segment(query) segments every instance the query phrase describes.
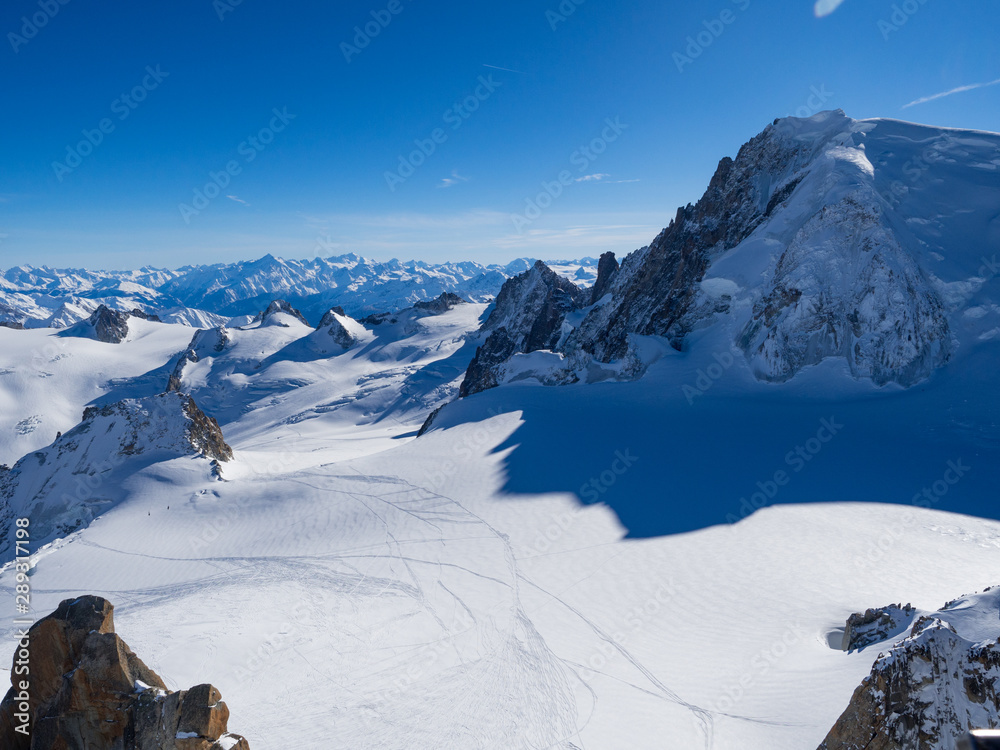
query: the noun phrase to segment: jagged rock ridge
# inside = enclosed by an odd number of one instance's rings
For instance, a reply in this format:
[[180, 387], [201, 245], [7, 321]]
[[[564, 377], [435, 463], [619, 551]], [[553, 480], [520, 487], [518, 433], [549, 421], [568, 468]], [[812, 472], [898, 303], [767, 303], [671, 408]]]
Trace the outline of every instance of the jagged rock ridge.
[[918, 618], [905, 638], [877, 658], [870, 675], [856, 690], [847, 708], [818, 750], [956, 750], [959, 742], [971, 729], [1000, 729], [1000, 586], [981, 593], [950, 602], [942, 610]]
[[154, 322], [162, 322], [158, 316], [149, 314], [137, 308], [130, 311], [114, 310], [101, 303], [86, 321], [65, 331], [65, 335], [90, 337], [103, 343], [120, 344], [129, 336], [129, 319], [134, 318]]
[[[63, 601], [55, 612], [32, 625], [15, 656], [11, 674], [12, 687], [0, 705], [0, 744], [11, 750], [250, 750], [246, 739], [228, 732], [229, 710], [216, 687], [206, 684], [178, 692], [169, 692], [160, 677], [145, 665], [115, 632], [112, 603], [94, 595]], [[30, 671], [27, 681], [18, 668], [19, 661], [26, 661]]]
[[555, 273], [540, 261], [529, 270], [506, 282], [497, 297], [494, 308], [482, 327], [481, 333], [489, 334], [469, 366], [459, 394], [464, 397], [496, 386], [498, 382], [497, 368], [516, 353], [556, 348], [564, 334], [563, 323], [568, 312], [581, 306], [589, 299], [590, 293]]
[[[900, 227], [912, 218], [880, 189], [878, 167], [868, 160], [867, 147], [880, 122], [854, 121], [839, 111], [775, 121], [741, 148], [735, 159], [723, 158], [701, 200], [683, 208], [649, 246], [631, 253], [618, 265], [611, 253], [601, 257], [597, 282], [590, 294], [559, 307], [560, 321], [575, 310], [574, 323], [540, 347], [536, 338], [499, 333], [500, 325], [483, 325], [482, 335], [490, 334], [463, 388], [463, 396], [501, 383], [500, 366], [515, 355], [546, 347], [566, 357], [564, 376], [537, 376], [543, 382], [575, 382], [589, 363], [613, 364], [637, 359], [635, 336], [656, 336], [682, 351], [692, 331], [713, 326], [723, 327], [757, 379], [779, 383], [830, 357], [844, 358], [853, 376], [882, 384], [914, 385], [949, 360], [955, 345], [939, 281], [926, 271], [918, 259], [922, 246]], [[507, 281], [497, 298], [496, 312], [517, 317], [517, 306], [502, 303], [520, 297], [521, 277]], [[614, 376], [640, 375], [645, 368], [634, 361]], [[878, 149], [887, 149], [897, 135], [888, 131]]]
[[196, 455], [216, 463], [229, 461], [233, 455], [215, 419], [204, 414], [190, 396], [171, 392], [141, 399], [129, 399], [107, 405], [87, 407], [80, 424], [60, 436], [48, 447], [23, 457], [8, 471], [0, 474], [0, 555], [6, 556], [13, 548], [13, 520], [19, 517], [31, 517], [33, 539], [38, 545], [50, 539], [65, 536], [87, 525], [101, 512], [121, 498], [121, 480], [129, 475], [129, 466], [136, 470], [149, 461]]

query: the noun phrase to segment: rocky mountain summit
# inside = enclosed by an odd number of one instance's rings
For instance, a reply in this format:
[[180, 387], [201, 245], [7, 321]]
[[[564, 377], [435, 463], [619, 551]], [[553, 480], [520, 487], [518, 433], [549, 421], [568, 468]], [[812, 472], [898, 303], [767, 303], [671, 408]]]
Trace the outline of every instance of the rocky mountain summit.
[[204, 414], [190, 396], [173, 392], [140, 399], [129, 399], [107, 405], [87, 407], [79, 425], [58, 437], [48, 448], [26, 455], [0, 477], [0, 555], [7, 555], [13, 547], [13, 519], [20, 517], [31, 517], [33, 540], [40, 543], [52, 538], [64, 536], [88, 524], [97, 515], [121, 499], [120, 470], [128, 464], [134, 472], [148, 463], [171, 458], [193, 456], [208, 460], [215, 467], [233, 457], [216, 420]]
[[482, 327], [480, 334], [487, 336], [469, 367], [459, 393], [463, 397], [499, 385], [498, 368], [514, 354], [558, 348], [564, 334], [563, 325], [567, 314], [589, 302], [591, 293], [554, 272], [539, 260], [532, 268], [506, 282], [497, 297], [494, 308]]
[[[462, 388], [463, 396], [498, 385], [513, 373], [524, 379], [536, 365], [540, 383], [586, 382], [592, 364], [606, 365], [642, 359], [639, 337], [654, 338], [679, 351], [687, 351], [694, 331], [719, 331], [725, 356], [741, 356], [753, 376], [760, 381], [783, 382], [829, 358], [842, 360], [853, 377], [876, 384], [915, 385], [951, 359], [971, 321], [988, 317], [994, 301], [975, 299], [998, 268], [995, 260], [973, 254], [992, 242], [996, 184], [983, 195], [943, 189], [933, 166], [917, 178], [907, 171], [907, 159], [918, 147], [936, 153], [932, 165], [952, 164], [965, 184], [984, 184], [999, 145], [995, 136], [962, 139], [947, 131], [885, 120], [855, 121], [838, 111], [774, 121], [730, 158], [722, 159], [701, 200], [678, 209], [673, 221], [647, 246], [618, 261], [611, 252], [602, 256], [592, 292], [581, 296], [538, 283], [547, 276], [544, 263], [506, 282], [480, 335], [485, 343]], [[504, 367], [512, 358], [540, 349], [549, 349], [563, 359], [538, 359]], [[543, 307], [547, 310], [537, 332], [548, 333], [565, 323], [556, 336], [527, 335]], [[634, 362], [614, 375], [619, 378], [642, 374], [645, 368]], [[995, 335], [985, 322], [976, 326], [976, 337]], [[599, 379], [607, 379], [607, 368], [599, 366]], [[975, 311], [959, 316], [975, 300]]]
[[287, 322], [283, 322], [281, 318], [278, 314], [282, 313], [299, 321], [304, 325], [309, 326], [308, 322], [302, 313], [285, 300], [278, 299], [271, 302], [265, 310], [257, 314], [251, 322], [256, 324], [265, 325], [279, 325], [285, 327], [289, 326]]
[[[918, 617], [906, 637], [878, 656], [870, 674], [856, 690], [847, 708], [818, 750], [955, 750], [970, 729], [1000, 729], [1000, 586], [977, 594], [962, 597], [945, 605], [940, 611]], [[911, 618], [912, 614], [896, 606], [881, 614], [857, 615], [852, 620], [888, 623], [893, 614]], [[883, 632], [888, 636], [894, 628], [888, 627]]]
[[115, 632], [112, 603], [94, 595], [63, 601], [56, 611], [34, 624], [20, 642], [11, 671], [12, 686], [0, 706], [0, 745], [10, 750], [250, 750], [246, 739], [228, 732], [229, 710], [217, 688], [207, 684], [176, 692], [169, 691], [159, 676], [146, 666]]
[[103, 343], [120, 344], [129, 336], [129, 320], [133, 318], [153, 322], [162, 322], [158, 316], [148, 314], [138, 308], [127, 311], [112, 309], [101, 303], [86, 321], [65, 330], [65, 335], [92, 338]]

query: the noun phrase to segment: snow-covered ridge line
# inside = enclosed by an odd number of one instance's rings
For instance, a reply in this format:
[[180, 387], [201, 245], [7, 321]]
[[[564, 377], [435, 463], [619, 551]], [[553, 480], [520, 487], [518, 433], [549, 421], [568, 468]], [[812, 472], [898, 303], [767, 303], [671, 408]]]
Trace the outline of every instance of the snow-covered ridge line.
[[[101, 305], [120, 310], [142, 309], [167, 321], [206, 328], [225, 324], [235, 317], [256, 314], [276, 298], [286, 299], [314, 322], [333, 306], [339, 306], [356, 318], [372, 313], [397, 311], [450, 292], [469, 302], [490, 302], [505, 280], [531, 267], [534, 259], [519, 259], [505, 265], [466, 262], [431, 264], [420, 261], [375, 261], [351, 254], [334, 257], [292, 261], [269, 255], [254, 261], [184, 267], [174, 270], [146, 267], [137, 270], [111, 271], [24, 266], [11, 268], [0, 274], [0, 325], [11, 327], [65, 327], [86, 318]], [[596, 279], [597, 259], [551, 261], [552, 268], [584, 286]]]

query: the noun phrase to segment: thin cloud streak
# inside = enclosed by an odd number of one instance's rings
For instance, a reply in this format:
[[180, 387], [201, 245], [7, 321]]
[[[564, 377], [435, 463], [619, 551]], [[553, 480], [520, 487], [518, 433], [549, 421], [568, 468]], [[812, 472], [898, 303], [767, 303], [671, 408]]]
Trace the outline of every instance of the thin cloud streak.
[[493, 65], [487, 64], [483, 64], [483, 66], [488, 68], [525, 75], [531, 75], [525, 72]]
[[821, 18], [829, 15], [835, 11], [845, 0], [817, 0], [814, 7], [814, 12], [817, 18]]
[[906, 109], [956, 94], [1000, 84], [1000, 78], [993, 81], [968, 85], [959, 87], [915, 100], [903, 106], [902, 109]]

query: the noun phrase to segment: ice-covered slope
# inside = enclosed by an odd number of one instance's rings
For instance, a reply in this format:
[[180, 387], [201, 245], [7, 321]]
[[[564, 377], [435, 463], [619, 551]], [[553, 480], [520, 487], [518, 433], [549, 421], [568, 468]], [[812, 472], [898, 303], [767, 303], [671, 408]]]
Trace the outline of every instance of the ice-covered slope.
[[[126, 495], [122, 483], [148, 465], [178, 457], [195, 455], [218, 462], [231, 460], [232, 453], [214, 420], [203, 413], [189, 396], [167, 393], [152, 397], [87, 408], [79, 425], [57, 438], [48, 448], [31, 453], [0, 474], [0, 556], [11, 558], [17, 529], [15, 518], [31, 519], [31, 537], [37, 545], [61, 538], [86, 525]], [[210, 473], [206, 462], [204, 474]]]
[[[772, 508], [739, 525], [664, 539], [622, 542], [620, 528], [606, 508], [582, 509], [566, 495], [502, 498], [503, 452], [492, 453], [521, 423], [514, 413], [436, 433], [368, 458], [301, 465], [301, 453], [315, 447], [285, 434], [238, 443], [224, 483], [203, 478], [170, 461], [132, 478], [129, 498], [88, 527], [38, 554], [32, 583], [37, 611], [47, 611], [70, 592], [89, 591], [121, 599], [116, 619], [149, 664], [174, 689], [208, 673], [228, 698], [236, 724], [255, 748], [347, 746], [361, 750], [574, 747], [801, 749], [818, 745], [877, 655], [871, 650], [845, 654], [829, 644], [848, 614], [871, 602], [902, 598], [928, 609], [962, 586], [986, 586], [1000, 545], [1000, 524], [936, 512], [884, 506], [821, 505]], [[868, 557], [887, 531], [904, 522], [908, 532], [871, 565]], [[13, 586], [9, 569], [0, 585]], [[937, 561], [929, 577], [925, 560]]]
[[191, 337], [191, 329], [185, 326], [159, 324], [136, 319], [130, 321], [131, 339], [123, 345], [116, 346], [85, 338], [60, 336], [52, 329], [14, 330], [0, 327], [0, 463], [12, 464], [21, 456], [50, 444], [60, 430], [65, 432], [78, 423], [85, 407], [117, 387], [116, 383], [151, 373], [150, 379], [163, 384], [168, 372], [156, 373], [157, 368], [165, 367], [172, 358], [184, 349]]

